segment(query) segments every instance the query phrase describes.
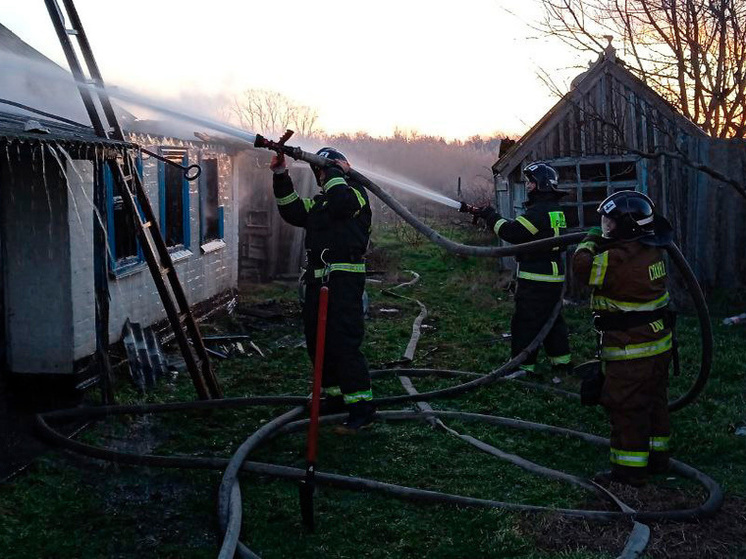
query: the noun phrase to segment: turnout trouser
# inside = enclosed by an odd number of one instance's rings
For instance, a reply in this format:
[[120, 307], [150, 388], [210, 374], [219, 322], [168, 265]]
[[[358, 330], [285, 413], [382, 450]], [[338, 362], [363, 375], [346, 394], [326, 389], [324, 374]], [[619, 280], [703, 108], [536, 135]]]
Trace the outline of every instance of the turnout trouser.
[[649, 473], [662, 473], [668, 469], [670, 429], [668, 406], [668, 370], [672, 352], [668, 352], [645, 358], [615, 361], [604, 361], [605, 379], [600, 403], [608, 410], [611, 424], [610, 457], [613, 471], [617, 476], [643, 482]]
[[[512, 345], [512, 356], [515, 356], [530, 344], [550, 317], [554, 307], [562, 295], [562, 283], [553, 283], [528, 280], [519, 278], [515, 296], [515, 310], [511, 321]], [[561, 312], [543, 342], [544, 348], [552, 364], [557, 365], [568, 364], [570, 360], [570, 351], [568, 337], [568, 329]], [[521, 368], [532, 371], [536, 363], [538, 351], [534, 351], [526, 360]]]
[[[364, 315], [362, 299], [365, 285], [365, 273], [333, 272], [328, 275], [329, 299], [324, 364], [322, 385], [330, 396], [340, 393], [344, 396], [345, 403], [349, 404], [372, 399], [371, 384], [367, 362], [360, 349], [364, 335]], [[320, 288], [323, 282], [319, 279], [310, 279], [307, 284], [303, 315], [307, 349], [312, 362], [315, 355], [317, 320]]]

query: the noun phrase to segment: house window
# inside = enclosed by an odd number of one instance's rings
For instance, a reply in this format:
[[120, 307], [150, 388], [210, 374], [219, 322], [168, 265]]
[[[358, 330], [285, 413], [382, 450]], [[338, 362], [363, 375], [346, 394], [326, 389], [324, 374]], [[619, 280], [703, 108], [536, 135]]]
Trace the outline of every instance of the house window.
[[200, 164], [202, 168], [201, 183], [201, 194], [200, 198], [201, 206], [201, 244], [203, 245], [212, 241], [223, 239], [223, 207], [219, 205], [219, 184], [218, 161], [215, 157], [208, 159], [203, 159]]
[[613, 161], [594, 161], [582, 160], [555, 162], [547, 162], [559, 172], [559, 188], [569, 193], [561, 201], [569, 228], [587, 228], [593, 226], [600, 225], [600, 216], [596, 211], [600, 202], [613, 193], [620, 190], [635, 190], [639, 188], [637, 165], [637, 159], [622, 159]]
[[[107, 232], [110, 257], [110, 269], [117, 275], [143, 262], [143, 256], [139, 246], [134, 219], [123, 198], [122, 185], [114, 179], [116, 161], [108, 161], [102, 166], [103, 178], [107, 199]], [[142, 160], [137, 158], [137, 170], [142, 177]]]
[[[166, 245], [170, 248], [189, 248], [189, 185], [184, 176], [184, 171], [173, 165], [160, 161], [158, 164], [159, 174], [160, 224]], [[183, 149], [171, 148], [161, 148], [161, 154], [167, 159], [183, 166], [187, 165], [187, 151]]]

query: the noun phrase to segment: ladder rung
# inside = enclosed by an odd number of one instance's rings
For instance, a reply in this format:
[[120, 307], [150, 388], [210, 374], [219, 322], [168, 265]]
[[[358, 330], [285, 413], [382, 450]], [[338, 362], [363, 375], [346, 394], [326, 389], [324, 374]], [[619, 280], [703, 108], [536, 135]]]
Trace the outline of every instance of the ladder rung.
[[144, 228], [148, 228], [151, 227], [152, 223], [151, 221], [146, 221], [148, 222], [143, 222], [142, 225]]
[[70, 28], [66, 28], [65, 31], [67, 35], [78, 35], [79, 33], [80, 32], [76, 29]]

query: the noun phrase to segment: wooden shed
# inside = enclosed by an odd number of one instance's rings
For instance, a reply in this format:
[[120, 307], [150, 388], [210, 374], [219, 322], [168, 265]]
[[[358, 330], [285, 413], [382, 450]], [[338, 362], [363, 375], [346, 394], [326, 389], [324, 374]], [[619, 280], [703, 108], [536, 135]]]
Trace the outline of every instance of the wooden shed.
[[561, 188], [569, 193], [562, 201], [570, 228], [588, 228], [601, 222], [595, 208], [605, 197], [618, 190], [633, 189], [646, 193], [653, 199], [659, 212], [668, 217], [674, 227], [676, 240], [706, 288], [746, 286], [746, 201], [731, 187], [696, 169], [692, 165], [704, 165], [740, 182], [746, 178], [746, 141], [712, 139], [662, 97], [631, 73], [610, 44], [599, 59], [573, 81], [571, 90], [535, 125], [492, 166], [498, 206], [503, 215], [514, 217], [522, 212], [525, 192], [521, 171], [530, 161], [544, 161], [558, 170]]

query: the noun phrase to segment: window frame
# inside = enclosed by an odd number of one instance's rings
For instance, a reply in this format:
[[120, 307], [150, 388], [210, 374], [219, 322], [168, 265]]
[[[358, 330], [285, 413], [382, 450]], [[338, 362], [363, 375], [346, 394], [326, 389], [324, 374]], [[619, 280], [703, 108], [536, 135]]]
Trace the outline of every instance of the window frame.
[[[202, 167], [202, 173], [199, 180], [200, 232], [200, 247], [203, 253], [211, 252], [220, 248], [226, 246], [224, 228], [224, 206], [220, 204], [220, 156], [216, 154], [208, 156], [200, 156], [200, 164]], [[215, 179], [215, 184], [217, 201], [216, 210], [217, 237], [208, 239], [206, 238], [207, 232], [207, 203], [209, 191], [208, 179], [210, 175], [206, 172], [205, 161], [215, 161], [216, 170]]]
[[[591, 225], [585, 223], [585, 216], [586, 208], [591, 207], [596, 208], [601, 200], [585, 200], [584, 196], [590, 188], [604, 189], [604, 198], [621, 190], [646, 191], [644, 167], [640, 157], [632, 155], [622, 156], [613, 157], [577, 158], [566, 158], [547, 161], [546, 163], [555, 168], [562, 168], [575, 167], [575, 181], [560, 182], [559, 188], [575, 194], [576, 198], [571, 202], [559, 202], [567, 216], [574, 209], [576, 218], [572, 222], [578, 221], [577, 228], [585, 229]], [[611, 164], [628, 163], [635, 166], [635, 180], [611, 181]], [[604, 165], [606, 175], [600, 180], [581, 180], [583, 167]]]
[[[111, 275], [118, 277], [141, 270], [146, 266], [144, 254], [138, 237], [136, 227], [134, 232], [137, 251], [135, 255], [118, 258], [116, 252], [116, 223], [114, 217], [114, 177], [111, 165], [115, 165], [116, 161], [104, 160], [100, 170], [101, 180], [103, 180], [106, 196], [107, 214], [108, 268]], [[143, 163], [142, 158], [139, 153], [136, 159], [136, 170], [142, 181], [143, 173]], [[139, 201], [138, 210], [142, 213], [139, 207]]]
[[[182, 201], [182, 242], [167, 247], [170, 253], [189, 252], [191, 244], [190, 196], [189, 181], [182, 175], [182, 185], [181, 189]], [[166, 164], [163, 160], [158, 160], [158, 187], [159, 209], [159, 227], [165, 243], [167, 243], [166, 214], [167, 214], [166, 185]], [[188, 165], [189, 152], [188, 148], [177, 146], [159, 146], [159, 155], [166, 158], [181, 154], [181, 165], [186, 166]]]

